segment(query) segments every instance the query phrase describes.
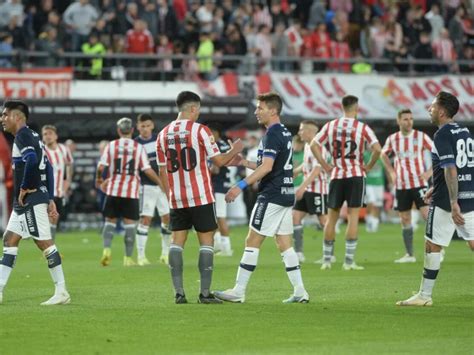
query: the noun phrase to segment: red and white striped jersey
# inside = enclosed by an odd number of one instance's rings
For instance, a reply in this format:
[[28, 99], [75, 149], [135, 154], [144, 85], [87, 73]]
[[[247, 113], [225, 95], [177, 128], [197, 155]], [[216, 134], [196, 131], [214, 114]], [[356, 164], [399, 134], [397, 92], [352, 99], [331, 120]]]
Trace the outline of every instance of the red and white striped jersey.
[[[309, 176], [314, 169], [321, 166], [315, 157], [312, 152], [309, 144], [305, 144], [304, 150], [303, 165], [303, 174], [305, 179]], [[306, 188], [306, 191], [321, 194], [328, 194], [328, 186], [327, 175], [323, 168], [318, 175], [315, 180], [310, 183]], [[328, 154], [326, 148], [322, 147], [322, 155], [324, 160], [327, 160]]]
[[370, 146], [378, 142], [373, 130], [366, 124], [355, 119], [342, 117], [326, 123], [314, 139], [321, 146], [326, 146], [332, 158], [335, 167], [331, 174], [331, 180], [355, 177], [365, 177], [365, 172], [363, 169], [363, 154], [366, 144]]
[[70, 150], [63, 144], [58, 144], [56, 149], [51, 149], [45, 146], [45, 151], [49, 161], [53, 168], [54, 180], [54, 197], [60, 198], [64, 197], [64, 185], [66, 170], [67, 165], [71, 165], [73, 162], [73, 158]]
[[163, 129], [159, 134], [157, 140], [157, 155], [158, 165], [167, 166], [167, 173], [170, 190], [170, 194], [169, 198], [171, 207], [175, 209], [199, 206], [209, 204], [215, 202], [211, 180], [211, 174], [207, 162], [208, 158], [213, 157], [221, 153], [210, 130], [207, 127], [190, 120], [175, 120]]
[[424, 155], [424, 150], [431, 151], [433, 143], [429, 136], [424, 133], [417, 130], [413, 130], [408, 136], [404, 136], [401, 132], [394, 133], [388, 137], [382, 150], [387, 156], [394, 155], [394, 166], [396, 174], [396, 189], [403, 190], [427, 186], [427, 181], [421, 178], [421, 174], [426, 171]]
[[99, 162], [99, 165], [103, 165], [108, 167], [108, 176], [110, 179], [106, 192], [107, 196], [112, 196], [125, 198], [138, 199], [139, 197], [140, 177], [139, 172], [151, 168], [148, 160], [146, 152], [143, 146], [137, 142], [129, 138], [122, 138], [112, 141], [107, 145]]

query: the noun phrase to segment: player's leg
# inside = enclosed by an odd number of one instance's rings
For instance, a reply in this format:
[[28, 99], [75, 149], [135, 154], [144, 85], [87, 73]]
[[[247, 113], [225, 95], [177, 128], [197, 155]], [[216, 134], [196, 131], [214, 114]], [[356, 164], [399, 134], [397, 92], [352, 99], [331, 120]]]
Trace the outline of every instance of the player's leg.
[[219, 304], [223, 302], [216, 298], [210, 291], [214, 266], [213, 262], [214, 258], [214, 235], [217, 228], [215, 209], [215, 203], [194, 207], [190, 209], [190, 212], [194, 229], [196, 230], [200, 245], [198, 266], [200, 274], [200, 293], [198, 297], [198, 303], [209, 304]]
[[407, 210], [400, 210], [399, 213], [401, 223], [403, 240], [406, 252], [404, 256], [399, 259], [395, 260], [395, 263], [413, 263], [417, 261], [414, 255], [413, 248], [413, 239], [414, 232], [412, 224], [411, 213], [411, 209]]
[[263, 200], [257, 200], [251, 214], [249, 225], [249, 231], [245, 243], [245, 248], [237, 272], [236, 283], [233, 288], [225, 291], [215, 291], [215, 296], [225, 301], [241, 303], [245, 302], [245, 295], [248, 283], [253, 272], [257, 266], [260, 248], [266, 236], [274, 236], [277, 230], [277, 221], [275, 219], [275, 213], [279, 210], [275, 206]]
[[309, 303], [309, 296], [304, 286], [298, 257], [292, 245], [292, 238], [291, 233], [293, 229], [291, 214], [291, 208], [282, 208], [282, 215], [276, 235], [275, 240], [277, 246], [281, 254], [289, 280], [293, 287], [293, 294], [287, 299], [282, 302], [286, 303]]
[[165, 193], [160, 189], [158, 191], [158, 202], [157, 207], [158, 211], [161, 221], [161, 226], [160, 230], [161, 234], [161, 251], [160, 262], [164, 264], [168, 264], [168, 257], [171, 240], [170, 219], [170, 211], [168, 199]]
[[294, 249], [297, 254], [299, 260], [302, 264], [305, 260], [303, 249], [303, 238], [304, 228], [302, 222], [307, 213], [303, 211], [296, 209], [296, 206], [295, 206], [292, 213], [294, 230], [293, 231]]
[[363, 267], [357, 265], [354, 260], [355, 258], [355, 253], [357, 248], [358, 236], [359, 212], [363, 204], [365, 185], [364, 178], [360, 177], [348, 179], [349, 183], [345, 187], [346, 191], [345, 191], [347, 199], [348, 209], [346, 236], [345, 258], [343, 266], [343, 270], [363, 270]]
[[146, 256], [146, 247], [150, 225], [152, 220], [152, 216], [142, 215], [140, 217], [139, 223], [136, 230], [136, 237], [137, 259], [137, 264], [140, 266], [145, 266], [150, 264], [150, 263]]
[[[179, 304], [188, 302], [186, 301], [183, 283], [183, 250], [187, 239], [188, 229], [192, 227], [190, 222], [189, 227], [181, 230], [173, 230], [172, 232], [171, 243], [169, 251], [169, 265], [173, 284], [175, 291], [175, 303]], [[176, 225], [178, 229], [180, 224], [178, 218], [183, 218], [185, 213], [181, 210], [171, 210], [171, 223]], [[174, 215], [180, 215], [176, 217], [176, 222], [174, 222]], [[177, 211], [179, 212], [172, 212]]]
[[347, 218], [348, 222], [346, 231], [346, 235], [345, 256], [343, 267], [346, 270], [363, 270], [364, 268], [356, 264], [354, 260], [358, 241], [358, 227], [360, 207], [348, 207], [348, 214]]
[[103, 251], [102, 256], [100, 262], [102, 266], [108, 266], [111, 262], [111, 248], [117, 221], [118, 214], [117, 209], [117, 203], [115, 198], [111, 196], [106, 196], [104, 203], [103, 213], [105, 220], [104, 225], [102, 230], [103, 246]]
[[404, 306], [430, 306], [433, 304], [432, 299], [432, 292], [440, 269], [441, 261], [441, 251], [443, 247], [448, 247], [455, 229], [455, 225], [453, 221], [450, 213], [434, 206], [430, 206], [427, 220], [425, 236], [425, 248], [424, 269], [419, 292], [406, 300], [397, 302], [397, 305]]
[[124, 261], [124, 266], [135, 266], [136, 264], [132, 258], [136, 236], [137, 227], [137, 223], [139, 219], [139, 199], [125, 198], [121, 198], [119, 202], [120, 202], [120, 215], [122, 216], [124, 224], [124, 232], [125, 230], [124, 239], [125, 252]]
[[56, 217], [50, 217], [49, 219], [51, 227], [51, 235], [53, 240], [55, 240], [57, 230], [60, 217], [61, 217], [64, 212], [64, 200], [63, 198], [55, 197], [54, 200], [58, 214], [58, 216]]
[[[21, 239], [21, 227], [19, 223], [18, 215], [14, 212], [12, 212], [6, 231], [3, 236], [3, 255], [0, 261], [0, 305], [3, 301], [3, 291], [8, 281], [16, 260], [18, 253], [18, 246]], [[18, 228], [18, 232], [14, 232], [13, 230], [17, 230]]]
[[[59, 252], [51, 237], [51, 232], [46, 203], [32, 206], [30, 217], [27, 212], [23, 215], [25, 219], [25, 225], [28, 225], [29, 236], [33, 237], [35, 243], [42, 252], [46, 259], [51, 277], [54, 283], [55, 289], [54, 295], [48, 300], [40, 304], [43, 305], [53, 305], [66, 304], [70, 303], [70, 296], [66, 289], [65, 279], [63, 270], [61, 257]], [[31, 217], [30, 221], [27, 220]]]

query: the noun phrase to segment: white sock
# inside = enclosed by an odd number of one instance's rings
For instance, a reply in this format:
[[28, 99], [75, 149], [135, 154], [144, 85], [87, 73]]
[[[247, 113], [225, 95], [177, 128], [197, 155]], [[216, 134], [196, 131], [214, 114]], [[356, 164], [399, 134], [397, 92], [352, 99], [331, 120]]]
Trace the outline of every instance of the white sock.
[[162, 233], [162, 238], [161, 242], [162, 246], [162, 255], [168, 255], [169, 251], [170, 244], [171, 240], [171, 234]]
[[50, 274], [55, 285], [55, 294], [61, 293], [66, 290], [65, 285], [65, 280], [60, 255], [55, 245], [53, 245], [42, 251], [47, 260]]
[[219, 231], [217, 231], [214, 236], [214, 249], [217, 251], [221, 250], [221, 235]]
[[303, 283], [299, 262], [298, 257], [293, 247], [290, 248], [281, 253], [288, 277], [294, 289], [294, 296], [300, 297], [304, 295], [305, 289]]
[[148, 237], [149, 227], [149, 226], [143, 224], [139, 224], [137, 228], [137, 232], [136, 237], [137, 255], [139, 259], [141, 258], [145, 258], [145, 251]]
[[3, 257], [0, 263], [0, 293], [2, 292], [7, 283], [15, 263], [16, 258], [18, 253], [18, 247], [3, 247]]
[[366, 215], [365, 219], [366, 225], [366, 229], [367, 231], [371, 231], [372, 229], [373, 217], [370, 215]]
[[234, 289], [237, 293], [245, 294], [246, 288], [252, 274], [256, 267], [258, 260], [259, 252], [259, 248], [246, 247], [243, 254], [238, 270], [237, 274], [236, 283]]
[[376, 217], [372, 217], [372, 230], [373, 232], [377, 232], [379, 227], [380, 219]]
[[441, 257], [440, 253], [425, 253], [424, 266], [424, 271], [422, 280], [420, 288], [421, 296], [427, 298], [431, 298], [433, 288], [440, 268], [441, 260], [440, 262]]
[[231, 243], [230, 238], [229, 236], [225, 236], [221, 235], [220, 240], [221, 249], [224, 251], [230, 251], [231, 249]]

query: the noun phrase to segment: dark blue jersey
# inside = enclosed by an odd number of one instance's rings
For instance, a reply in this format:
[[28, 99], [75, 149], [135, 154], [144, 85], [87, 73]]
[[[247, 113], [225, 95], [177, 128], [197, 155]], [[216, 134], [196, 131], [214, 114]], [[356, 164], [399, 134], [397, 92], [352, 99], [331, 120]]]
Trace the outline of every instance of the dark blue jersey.
[[274, 124], [268, 128], [260, 143], [258, 150], [257, 166], [262, 164], [263, 158], [268, 157], [274, 160], [272, 171], [262, 178], [258, 187], [258, 198], [263, 199], [267, 202], [283, 206], [293, 206], [295, 198], [294, 192], [293, 177], [292, 152], [292, 135], [283, 124]]
[[[15, 136], [12, 153], [12, 159], [14, 174], [14, 208], [19, 211], [18, 199], [19, 193], [21, 188], [26, 189], [36, 189], [36, 191], [27, 195], [24, 203], [30, 205], [34, 205], [42, 203], [48, 203], [49, 199], [47, 175], [47, 165], [49, 165], [44, 148], [44, 144], [40, 139], [40, 135], [26, 126], [19, 130]], [[27, 171], [26, 165], [28, 160], [34, 161], [34, 165], [30, 166]]]
[[458, 201], [460, 208], [463, 213], [474, 211], [474, 139], [468, 128], [461, 126], [457, 123], [453, 122], [442, 126], [435, 134], [432, 152], [433, 168], [433, 180], [434, 188], [432, 198], [433, 204], [447, 211], [451, 211], [448, 189], [447, 187], [443, 168], [450, 166], [456, 166], [458, 177]]
[[[156, 134], [152, 134], [151, 138], [145, 140], [140, 136], [136, 137], [135, 140], [136, 141], [144, 146], [151, 168], [158, 174], [157, 156], [156, 151], [156, 144], [157, 136]], [[140, 176], [141, 185], [152, 185], [156, 186], [156, 184], [148, 177], [146, 175], [142, 170]]]
[[[212, 174], [212, 181], [214, 192], [219, 193], [227, 193], [227, 192], [231, 186], [230, 179], [230, 170], [224, 166], [219, 168], [219, 174]], [[230, 146], [225, 140], [219, 139], [216, 143], [221, 153], [225, 153], [230, 150]]]

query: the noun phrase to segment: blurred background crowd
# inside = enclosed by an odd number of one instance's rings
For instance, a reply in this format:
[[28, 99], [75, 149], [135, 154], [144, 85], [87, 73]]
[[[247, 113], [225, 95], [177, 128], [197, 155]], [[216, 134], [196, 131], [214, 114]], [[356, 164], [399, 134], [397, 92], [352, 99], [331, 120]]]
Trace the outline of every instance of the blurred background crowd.
[[[408, 66], [403, 58], [438, 59], [440, 63], [431, 65], [415, 65], [414, 72], [472, 72], [472, 64], [455, 64], [454, 59], [474, 59], [474, 26], [472, 1], [452, 0], [188, 0], [0, 0], [0, 68], [15, 65], [10, 54], [22, 51], [48, 52], [48, 55], [29, 61], [31, 66], [49, 67], [66, 65], [63, 53], [78, 53], [104, 55], [108, 53], [125, 54], [156, 54], [159, 59], [153, 64], [146, 60], [135, 62], [139, 67], [157, 66], [166, 73], [166, 80], [182, 79], [189, 80], [198, 75], [206, 79], [212, 79], [219, 69], [244, 70], [240, 59], [219, 61], [222, 56], [243, 56], [256, 63], [256, 71], [281, 71], [296, 70], [303, 72], [330, 70], [341, 72], [376, 70], [380, 72], [408, 72]], [[92, 68], [86, 75], [96, 79], [102, 77], [102, 67], [114, 64], [93, 59], [88, 65]], [[337, 61], [351, 58], [360, 58], [359, 66]], [[277, 58], [303, 58], [308, 60], [295, 63]], [[389, 59], [383, 65], [369, 59]], [[368, 69], [364, 59], [373, 64]]]

